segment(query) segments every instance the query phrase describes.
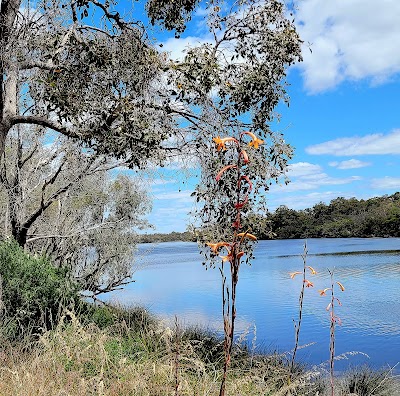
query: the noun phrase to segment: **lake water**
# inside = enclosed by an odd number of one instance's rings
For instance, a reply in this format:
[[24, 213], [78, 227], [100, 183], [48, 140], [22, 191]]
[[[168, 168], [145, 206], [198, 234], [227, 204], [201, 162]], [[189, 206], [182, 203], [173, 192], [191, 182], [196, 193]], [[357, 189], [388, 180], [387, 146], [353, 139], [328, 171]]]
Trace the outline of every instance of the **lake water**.
[[[355, 351], [356, 354], [336, 363], [337, 370], [342, 370], [345, 366], [365, 363], [374, 367], [395, 366], [400, 360], [400, 239], [309, 239], [307, 263], [318, 271], [317, 275], [308, 277], [316, 286], [306, 289], [304, 304], [304, 313], [300, 339], [301, 345], [312, 344], [298, 352], [299, 360], [312, 364], [319, 364], [329, 360], [329, 315], [326, 309], [329, 297], [320, 297], [317, 291], [330, 285], [328, 270], [335, 268], [335, 278], [345, 286], [345, 292], [336, 291], [343, 305], [335, 310], [342, 321], [342, 326], [337, 326], [336, 341], [336, 355]], [[196, 243], [173, 242], [169, 243], [139, 245], [139, 267], [134, 276], [135, 282], [122, 291], [114, 292], [109, 298], [125, 303], [143, 305], [153, 312], [167, 318], [176, 315], [182, 324], [199, 324], [221, 331], [221, 279], [218, 269], [205, 269]], [[290, 279], [289, 272], [302, 271], [303, 240], [258, 241], [252, 266], [243, 265], [240, 270], [237, 294], [237, 334], [248, 332], [247, 342], [255, 342], [260, 349], [267, 350], [290, 351], [294, 344], [293, 320], [298, 315], [298, 299], [301, 286], [301, 278]]]

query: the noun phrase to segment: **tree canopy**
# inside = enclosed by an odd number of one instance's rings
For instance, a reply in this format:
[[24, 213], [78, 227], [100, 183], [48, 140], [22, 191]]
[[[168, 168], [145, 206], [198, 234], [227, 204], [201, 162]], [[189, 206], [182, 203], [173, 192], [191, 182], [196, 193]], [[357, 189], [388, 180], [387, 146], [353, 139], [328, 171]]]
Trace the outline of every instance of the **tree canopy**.
[[208, 28], [213, 38], [209, 43], [198, 45], [188, 50], [184, 60], [173, 61], [153, 43], [144, 22], [137, 17], [123, 17], [117, 10], [117, 2], [93, 0], [87, 1], [41, 1], [24, 3], [20, 0], [4, 0], [0, 10], [0, 70], [3, 77], [0, 87], [0, 157], [4, 152], [5, 140], [11, 128], [19, 124], [41, 125], [76, 139], [96, 152], [124, 159], [131, 166], [146, 166], [148, 159], [160, 163], [174, 150], [182, 150], [189, 141], [193, 142], [200, 134], [226, 130], [244, 114], [249, 114], [248, 127], [268, 132], [267, 121], [272, 118], [272, 111], [280, 99], [287, 100], [284, 87], [284, 79], [287, 67], [300, 59], [300, 40], [295, 30], [293, 22], [286, 18], [283, 5], [279, 0], [243, 0], [235, 3], [211, 2], [207, 3], [191, 0], [167, 1], [148, 1], [145, 5], [151, 22], [181, 33], [195, 8], [200, 3], [206, 7]]
[[[2, 0], [0, 8], [0, 177], [6, 212], [3, 225], [20, 244], [36, 252], [54, 253], [56, 264], [61, 256], [74, 274], [82, 277], [86, 288], [96, 291], [113, 288], [125, 279], [129, 265], [129, 243], [134, 244], [131, 232], [148, 208], [148, 200], [129, 179], [109, 180], [107, 174], [99, 170], [117, 164], [136, 169], [161, 165], [177, 156], [181, 158], [195, 157], [202, 166], [202, 181], [196, 193], [202, 222], [213, 216], [213, 205], [225, 205], [215, 186], [215, 172], [223, 161], [211, 147], [211, 137], [239, 134], [246, 130], [256, 134], [266, 143], [253, 155], [248, 171], [256, 190], [267, 190], [270, 183], [282, 175], [293, 152], [282, 135], [271, 130], [270, 123], [275, 117], [274, 109], [280, 101], [288, 102], [285, 79], [288, 67], [301, 59], [301, 41], [281, 0], [204, 1], [196, 0], [152, 0], [135, 2], [147, 11], [145, 19], [135, 8], [123, 16], [119, 2], [106, 0], [53, 0], [47, 1]], [[182, 59], [172, 59], [152, 36], [151, 24], [174, 32], [177, 37], [184, 33], [186, 25], [200, 6], [208, 31], [206, 41], [190, 46]], [[55, 156], [45, 149], [53, 138], [55, 133], [63, 142]], [[89, 189], [96, 191], [98, 199], [90, 198]], [[106, 228], [109, 222], [115, 224], [115, 228]], [[226, 227], [219, 217], [220, 227]], [[84, 237], [79, 239], [79, 229]]]
[[36, 127], [36, 130], [19, 128], [8, 135], [6, 152], [0, 168], [0, 234], [6, 236], [11, 235], [19, 245], [30, 251], [49, 257], [56, 266], [67, 268], [83, 290], [96, 294], [113, 290], [128, 281], [132, 273], [136, 248], [138, 230], [149, 226], [145, 216], [151, 208], [151, 201], [140, 179], [120, 173], [114, 173], [120, 162], [110, 160], [103, 156], [88, 155], [80, 150], [79, 145], [62, 136], [47, 144], [48, 135], [42, 127]]
[[400, 237], [400, 192], [392, 195], [372, 198], [366, 200], [353, 198], [346, 199], [342, 197], [338, 197], [327, 204], [321, 202], [308, 209], [296, 211], [285, 206], [278, 207], [275, 212], [259, 216], [255, 216], [252, 220], [258, 230], [260, 237], [267, 239], [272, 238], [286, 239], [299, 238], [374, 237]]

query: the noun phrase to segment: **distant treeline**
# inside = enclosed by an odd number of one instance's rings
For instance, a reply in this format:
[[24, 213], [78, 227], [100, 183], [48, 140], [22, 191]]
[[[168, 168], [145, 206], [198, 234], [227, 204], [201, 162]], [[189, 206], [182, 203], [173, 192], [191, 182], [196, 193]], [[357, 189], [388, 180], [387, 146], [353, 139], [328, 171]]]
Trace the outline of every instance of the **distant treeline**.
[[[354, 198], [347, 199], [340, 197], [333, 200], [328, 204], [320, 203], [310, 208], [298, 211], [281, 206], [274, 212], [257, 220], [253, 218], [254, 232], [262, 239], [270, 239], [272, 234], [273, 238], [282, 239], [305, 238], [366, 237], [400, 237], [400, 193], [398, 192], [392, 195], [362, 200]], [[269, 231], [265, 224], [269, 225]], [[264, 224], [260, 229], [260, 224]]]
[[191, 232], [170, 232], [172, 233], [165, 234], [161, 233], [147, 234], [139, 235], [139, 242], [142, 243], [165, 242], [184, 241], [190, 242], [188, 241], [195, 241], [194, 234]]
[[[386, 195], [365, 200], [359, 200], [355, 198], [346, 199], [341, 197], [332, 200], [329, 204], [319, 203], [310, 208], [297, 211], [281, 205], [275, 212], [264, 215], [253, 215], [249, 222], [252, 226], [251, 232], [257, 235], [259, 239], [283, 239], [362, 237], [400, 237], [400, 191], [390, 196]], [[182, 233], [173, 232], [169, 234], [157, 234], [141, 235], [141, 242], [195, 241], [193, 233], [187, 232]]]

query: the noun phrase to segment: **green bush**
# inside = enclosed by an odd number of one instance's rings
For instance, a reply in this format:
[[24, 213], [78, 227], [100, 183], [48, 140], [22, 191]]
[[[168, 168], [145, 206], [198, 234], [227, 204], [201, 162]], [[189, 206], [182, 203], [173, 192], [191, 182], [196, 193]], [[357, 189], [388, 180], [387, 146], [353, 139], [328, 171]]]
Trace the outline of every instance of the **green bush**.
[[4, 336], [12, 340], [21, 339], [28, 335], [33, 335], [52, 328], [57, 322], [61, 308], [78, 299], [77, 287], [73, 284], [66, 268], [55, 268], [46, 258], [32, 256], [25, 252], [15, 241], [2, 241], [0, 245], [1, 308], [1, 330]]

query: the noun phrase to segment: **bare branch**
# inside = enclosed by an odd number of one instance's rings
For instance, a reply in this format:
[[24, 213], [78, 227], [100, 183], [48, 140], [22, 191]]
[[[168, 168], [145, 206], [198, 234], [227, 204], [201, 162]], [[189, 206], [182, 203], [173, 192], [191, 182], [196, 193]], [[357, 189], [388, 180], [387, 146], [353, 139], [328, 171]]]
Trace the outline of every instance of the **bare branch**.
[[68, 130], [64, 127], [59, 124], [44, 117], [31, 115], [27, 116], [18, 115], [11, 117], [10, 122], [11, 126], [21, 124], [29, 124], [42, 126], [53, 130], [61, 133], [66, 136], [73, 138], [79, 138], [79, 135], [72, 131]]

